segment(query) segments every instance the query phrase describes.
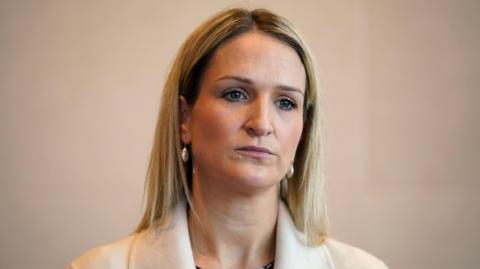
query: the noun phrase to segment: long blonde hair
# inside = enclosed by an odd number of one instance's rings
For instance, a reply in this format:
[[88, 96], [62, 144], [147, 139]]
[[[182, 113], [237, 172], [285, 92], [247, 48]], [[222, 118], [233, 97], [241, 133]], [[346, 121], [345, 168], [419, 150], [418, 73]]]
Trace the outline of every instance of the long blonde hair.
[[287, 44], [297, 52], [305, 68], [307, 81], [306, 88], [306, 100], [304, 108], [304, 127], [294, 160], [295, 173], [289, 180], [282, 180], [280, 195], [287, 205], [297, 229], [305, 233], [309, 244], [316, 245], [323, 243], [327, 233], [324, 185], [322, 142], [319, 89], [310, 52], [298, 34], [287, 20], [265, 9], [248, 10], [240, 8], [235, 8], [218, 13], [195, 30], [183, 44], [176, 57], [164, 87], [152, 151], [145, 184], [146, 206], [144, 214], [135, 232], [157, 227], [165, 223], [172, 208], [184, 199], [191, 204], [191, 176], [192, 166], [191, 162], [183, 163], [181, 157], [181, 151], [179, 103], [179, 96], [183, 95], [189, 104], [193, 104], [198, 94], [200, 80], [203, 72], [216, 49], [225, 41], [246, 32], [254, 30], [263, 32]]

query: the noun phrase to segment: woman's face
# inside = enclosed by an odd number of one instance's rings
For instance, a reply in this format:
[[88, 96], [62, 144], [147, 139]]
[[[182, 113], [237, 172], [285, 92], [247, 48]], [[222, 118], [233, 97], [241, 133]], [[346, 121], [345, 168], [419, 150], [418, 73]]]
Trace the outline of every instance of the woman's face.
[[248, 192], [264, 190], [277, 184], [285, 175], [289, 167], [293, 162], [295, 154], [303, 129], [303, 107], [306, 79], [304, 67], [299, 57], [291, 47], [263, 33], [254, 31], [240, 35], [220, 46], [214, 54], [203, 75], [197, 99], [191, 108], [187, 106], [182, 98], [182, 109], [183, 121], [181, 125], [182, 139], [185, 144], [191, 144], [195, 173], [199, 181], [229, 188], [239, 191]]

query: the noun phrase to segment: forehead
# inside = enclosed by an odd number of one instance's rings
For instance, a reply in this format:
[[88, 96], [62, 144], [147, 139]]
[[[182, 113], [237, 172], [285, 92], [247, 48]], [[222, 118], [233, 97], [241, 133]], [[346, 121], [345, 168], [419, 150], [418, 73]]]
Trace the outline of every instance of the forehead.
[[217, 79], [226, 76], [240, 76], [248, 78], [258, 84], [266, 86], [272, 86], [280, 84], [298, 88], [304, 91], [306, 80], [305, 70], [300, 58], [293, 48], [279, 40], [264, 33], [256, 31], [252, 31], [241, 35], [234, 38], [221, 45], [216, 51], [206, 69], [203, 77], [205, 81]]

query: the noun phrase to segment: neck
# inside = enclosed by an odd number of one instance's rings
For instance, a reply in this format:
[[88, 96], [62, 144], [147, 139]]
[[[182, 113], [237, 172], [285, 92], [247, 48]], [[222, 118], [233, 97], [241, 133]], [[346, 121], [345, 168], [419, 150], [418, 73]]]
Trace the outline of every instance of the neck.
[[275, 241], [276, 223], [278, 211], [278, 189], [275, 185], [263, 192], [250, 195], [231, 193], [224, 190], [217, 192], [214, 186], [202, 186], [194, 179], [192, 193], [193, 210], [189, 211], [189, 225], [192, 248], [197, 265], [202, 268], [260, 268], [273, 260], [275, 253]]

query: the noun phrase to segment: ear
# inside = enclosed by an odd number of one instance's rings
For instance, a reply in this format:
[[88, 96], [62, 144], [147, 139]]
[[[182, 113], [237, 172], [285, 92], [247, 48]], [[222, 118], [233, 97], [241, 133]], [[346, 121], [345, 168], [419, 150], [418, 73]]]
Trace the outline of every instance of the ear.
[[184, 96], [180, 95], [179, 98], [179, 117], [180, 125], [181, 139], [184, 144], [190, 144], [191, 140], [190, 121], [190, 119], [191, 109], [186, 100]]

